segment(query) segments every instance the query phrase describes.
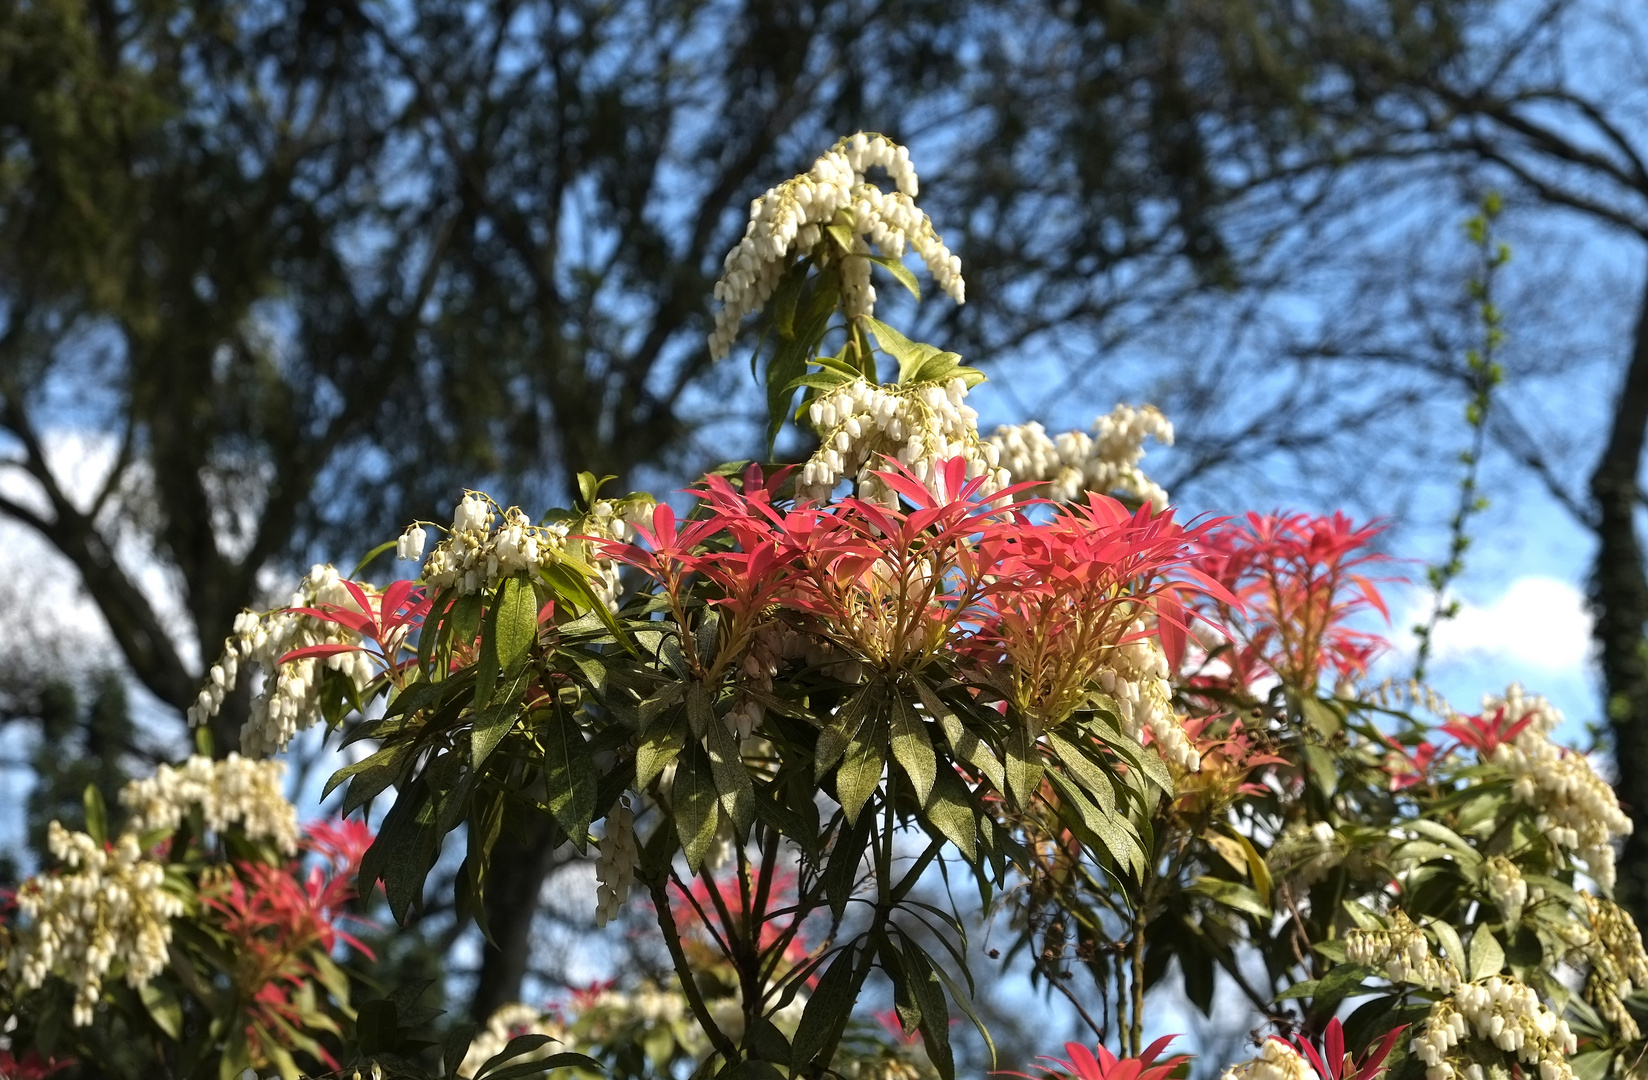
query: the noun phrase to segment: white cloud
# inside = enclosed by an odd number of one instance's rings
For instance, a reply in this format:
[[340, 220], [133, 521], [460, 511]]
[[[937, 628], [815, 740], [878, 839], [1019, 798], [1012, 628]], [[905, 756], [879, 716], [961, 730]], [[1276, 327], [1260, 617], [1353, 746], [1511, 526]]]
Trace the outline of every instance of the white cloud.
[[1582, 670], [1589, 659], [1591, 644], [1591, 620], [1582, 592], [1572, 583], [1549, 577], [1532, 575], [1515, 579], [1500, 595], [1484, 605], [1463, 603], [1456, 618], [1442, 622], [1435, 633], [1434, 656], [1438, 662], [1495, 661], [1519, 670], [1546, 673], [1572, 673]]

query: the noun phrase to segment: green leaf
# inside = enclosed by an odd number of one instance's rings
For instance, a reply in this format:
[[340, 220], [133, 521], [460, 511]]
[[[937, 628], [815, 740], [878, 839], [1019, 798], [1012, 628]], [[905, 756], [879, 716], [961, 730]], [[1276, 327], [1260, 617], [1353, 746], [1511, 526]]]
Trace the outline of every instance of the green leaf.
[[1350, 900], [1344, 900], [1341, 905], [1342, 909], [1358, 928], [1364, 930], [1377, 931], [1385, 929], [1383, 921], [1373, 912], [1359, 902]]
[[1498, 974], [1503, 970], [1505, 959], [1504, 951], [1497, 939], [1484, 925], [1479, 925], [1472, 935], [1469, 950], [1469, 977], [1474, 981]]
[[1582, 1052], [1569, 1059], [1568, 1063], [1576, 1080], [1604, 1080], [1609, 1075], [1610, 1067], [1615, 1051], [1610, 1049]]
[[1326, 748], [1306, 742], [1302, 747], [1305, 760], [1307, 781], [1326, 797], [1331, 797], [1337, 789], [1339, 779], [1336, 759]]
[[708, 726], [707, 745], [714, 779], [720, 795], [721, 804], [739, 837], [746, 837], [755, 817], [755, 798], [749, 773], [742, 760], [736, 739], [723, 720], [715, 717]]
[[798, 1075], [804, 1072], [811, 1074], [809, 1067], [814, 1057], [825, 1047], [837, 1025], [848, 1017], [857, 998], [856, 949], [850, 945], [842, 948], [823, 975], [805, 1005], [802, 1017], [791, 1040], [791, 1066]]
[[828, 901], [835, 919], [840, 920], [843, 916], [865, 854], [875, 820], [874, 815], [862, 815], [856, 823], [845, 820], [843, 813], [843, 820], [830, 848], [828, 861], [822, 879]]
[[142, 985], [139, 990], [141, 1000], [147, 1012], [161, 1030], [174, 1040], [182, 1039], [183, 1017], [182, 1005], [175, 990], [168, 981], [154, 980]]
[[362, 1002], [356, 1017], [356, 1038], [361, 1054], [369, 1057], [393, 1051], [399, 1041], [399, 1028], [397, 1020], [397, 1010], [393, 1002], [381, 999]]
[[887, 725], [878, 718], [862, 725], [853, 740], [848, 746], [836, 775], [837, 798], [850, 822], [856, 822], [858, 814], [868, 799], [879, 787], [886, 763]]
[[1227, 832], [1237, 841], [1243, 852], [1255, 890], [1268, 906], [1270, 902], [1273, 890], [1273, 884], [1268, 867], [1250, 840], [1233, 828], [1228, 828]]
[[932, 791], [937, 771], [935, 752], [922, 720], [900, 694], [894, 693], [890, 700], [890, 737], [893, 756], [912, 784], [918, 802], [925, 803]]
[[83, 791], [83, 803], [87, 833], [99, 846], [108, 843], [108, 818], [106, 804], [100, 790], [93, 784], [88, 784]]
[[1324, 739], [1331, 739], [1342, 730], [1344, 717], [1340, 707], [1333, 703], [1312, 696], [1303, 698], [1300, 702], [1301, 714], [1307, 723]]
[[1062, 796], [1059, 809], [1062, 819], [1074, 829], [1084, 830], [1088, 835], [1081, 836], [1083, 843], [1096, 850], [1101, 848], [1108, 852], [1117, 866], [1136, 874], [1142, 874], [1145, 868], [1145, 858], [1131, 823], [1111, 812], [1107, 813], [1093, 803], [1074, 782], [1058, 771], [1050, 771], [1046, 774]]
[[641, 790], [647, 789], [671, 761], [675, 760], [687, 742], [687, 726], [683, 717], [678, 713], [666, 721], [652, 725], [640, 738], [636, 752], [636, 787]]
[[693, 681], [686, 686], [686, 711], [691, 738], [703, 739], [718, 721], [714, 711], [714, 703], [709, 691], [701, 682]]
[[920, 1029], [927, 1054], [942, 1080], [955, 1080], [955, 1064], [949, 1038], [949, 1014], [943, 991], [935, 970], [936, 966], [909, 935], [901, 935], [903, 939], [903, 964], [906, 974], [909, 994], [920, 1013]]
[[917, 277], [901, 260], [886, 256], [874, 255], [864, 255], [868, 260], [888, 270], [896, 280], [906, 288], [919, 303], [921, 297], [921, 291]]
[[1081, 751], [1077, 746], [1051, 730], [1047, 735], [1048, 745], [1069, 774], [1093, 799], [1100, 809], [1113, 814], [1116, 809], [1115, 789], [1109, 775]]
[[672, 808], [678, 836], [690, 871], [696, 874], [714, 842], [719, 817], [719, 793], [714, 781], [713, 768], [709, 758], [696, 742], [689, 742], [679, 756], [671, 797]]
[[797, 305], [811, 260], [804, 259], [787, 267], [773, 293], [768, 306], [774, 326], [781, 338], [787, 341], [794, 339], [794, 322]]
[[1262, 920], [1269, 920], [1274, 916], [1268, 904], [1251, 888], [1242, 884], [1204, 876], [1189, 887], [1189, 891], [1205, 895], [1223, 906], [1252, 915]]
[[529, 581], [519, 576], [510, 576], [500, 584], [496, 601], [496, 621], [494, 642], [499, 669], [506, 670], [525, 657], [537, 640], [539, 607], [535, 590]]
[[1362, 985], [1366, 979], [1377, 974], [1371, 967], [1354, 964], [1335, 965], [1318, 983], [1313, 994], [1312, 1011], [1327, 1015], [1336, 1012], [1341, 1002], [1348, 997], [1362, 996], [1362, 992], [1373, 989]]
[[473, 593], [458, 598], [453, 605], [447, 622], [453, 642], [472, 643], [480, 629], [484, 601], [481, 593]]
[[1470, 968], [1467, 953], [1457, 932], [1450, 922], [1445, 919], [1436, 919], [1428, 922], [1427, 927], [1437, 938], [1447, 959], [1462, 973], [1467, 972]]
[[[784, 341], [769, 361], [765, 375], [768, 403], [768, 423], [767, 442], [769, 456], [779, 433], [788, 418], [794, 391], [790, 384], [807, 373], [808, 361], [826, 331], [834, 305], [815, 304], [803, 319], [800, 329], [792, 340]], [[833, 267], [820, 276], [816, 289], [835, 288], [836, 272]]]
[[502, 692], [492, 704], [477, 713], [471, 731], [471, 765], [474, 770], [479, 770], [492, 753], [515, 726], [522, 714], [521, 701], [530, 682], [532, 670], [523, 658], [505, 673]]
[[[466, 1056], [469, 1048], [479, 1030], [478, 1024], [470, 1023], [459, 1025], [448, 1032], [442, 1044], [443, 1077], [456, 1077], [458, 1067]], [[580, 480], [587, 475], [594, 479], [589, 473], [580, 474]]]
[[1020, 809], [1028, 807], [1043, 777], [1043, 767], [1035, 746], [1035, 742], [1024, 725], [1020, 724], [1015, 726], [1005, 742], [1006, 766], [1005, 770], [1007, 794]]
[[1453, 848], [1463, 866], [1474, 866], [1482, 862], [1482, 857], [1470, 843], [1449, 828], [1437, 822], [1422, 818], [1404, 822], [1406, 826], [1420, 835], [1444, 844]]
[[594, 762], [584, 738], [576, 723], [563, 707], [534, 711], [530, 721], [540, 725], [544, 754], [546, 797], [552, 814], [557, 822], [581, 851], [586, 844], [596, 805], [597, 773]]
[[898, 384], [903, 385], [914, 381], [914, 377], [926, 365], [937, 358], [945, 356], [953, 357], [958, 364], [961, 358], [956, 354], [948, 354], [932, 345], [912, 342], [898, 331], [874, 318], [865, 317], [865, 323], [882, 351], [895, 360], [899, 366]]
[[956, 714], [940, 697], [935, 689], [925, 680], [918, 676], [911, 678], [926, 712], [938, 721], [952, 750], [960, 759], [976, 768], [988, 778], [998, 791], [1005, 790], [1005, 772], [993, 751], [973, 732], [967, 728]]
[[1312, 950], [1336, 964], [1348, 963], [1347, 947], [1344, 939], [1337, 938], [1313, 943]]
[[977, 854], [977, 823], [971, 797], [965, 785], [952, 769], [944, 769], [937, 773], [934, 784], [923, 810], [926, 820], [946, 839], [953, 843], [969, 862], [975, 861]]
[[376, 839], [363, 857], [358, 878], [363, 894], [373, 881], [382, 880], [392, 914], [397, 921], [403, 921], [414, 902], [420, 898], [436, 845], [434, 821], [436, 813], [427, 784], [420, 778], [401, 790], [385, 818]]
[[[850, 376], [833, 370], [823, 370], [805, 374], [791, 381], [785, 389], [792, 390], [803, 388], [831, 390], [845, 383], [855, 381], [862, 376], [855, 374]], [[805, 399], [795, 412], [797, 419], [803, 414], [807, 404]]]
[[819, 780], [839, 761], [847, 748], [857, 736], [867, 717], [880, 709], [883, 687], [879, 679], [872, 678], [847, 699], [829, 719], [820, 733], [814, 753], [814, 778]]

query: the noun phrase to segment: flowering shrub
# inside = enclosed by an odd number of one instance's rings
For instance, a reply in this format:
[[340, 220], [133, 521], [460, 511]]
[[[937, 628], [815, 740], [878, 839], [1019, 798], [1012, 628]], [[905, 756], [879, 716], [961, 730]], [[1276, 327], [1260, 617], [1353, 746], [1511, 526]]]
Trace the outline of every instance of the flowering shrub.
[[[966, 398], [983, 374], [873, 318], [875, 267], [919, 296], [919, 282], [898, 260], [908, 246], [954, 301], [964, 297], [960, 268], [919, 208], [908, 153], [880, 136], [857, 135], [755, 202], [747, 235], [727, 259], [710, 351], [727, 354], [745, 317], [761, 312], [771, 435], [795, 417], [818, 447], [793, 466], [734, 464], [701, 479], [684, 511], [640, 493], [610, 500], [584, 475], [577, 506], [537, 518], [468, 491], [447, 529], [416, 522], [392, 546], [419, 576], [377, 586], [317, 565], [284, 608], [241, 616], [190, 717], [216, 712], [246, 664], [263, 670], [242, 750], [265, 755], [318, 723], [368, 751], [329, 780], [346, 816], [394, 792], [375, 839], [345, 824], [297, 830], [268, 765], [235, 758], [163, 770], [121, 796], [134, 821], [118, 838], [52, 832], [61, 869], [31, 880], [20, 895], [6, 980], [48, 1056], [58, 982], [74, 1028], [96, 1024], [114, 979], [134, 991], [172, 1058], [219, 1054], [221, 1071], [368, 1067], [408, 1076], [516, 1076], [562, 1068], [635, 1076], [689, 1071], [889, 1080], [954, 1075], [951, 1012], [973, 1016], [962, 921], [915, 892], [938, 865], [1008, 919], [1038, 981], [1072, 1001], [1100, 1041], [1095, 1052], [1073, 1042], [1052, 1071], [1091, 1080], [1159, 1080], [1185, 1067], [1143, 1038], [1146, 996], [1175, 966], [1190, 1002], [1209, 1012], [1219, 978], [1250, 1002], [1258, 1052], [1230, 1080], [1471, 1080], [1528, 1075], [1567, 1080], [1633, 1073], [1645, 1050], [1635, 997], [1648, 987], [1648, 959], [1631, 918], [1610, 902], [1614, 843], [1631, 825], [1587, 758], [1555, 744], [1556, 711], [1514, 685], [1466, 717], [1419, 687], [1396, 702], [1363, 682], [1383, 642], [1354, 621], [1383, 611], [1374, 526], [1300, 514], [1183, 522], [1140, 468], [1144, 440], [1173, 434], [1154, 409], [1122, 407], [1085, 432], [1051, 438], [1036, 424], [980, 435]], [[594, 854], [598, 922], [647, 895], [675, 981], [596, 988], [550, 1011], [512, 1005], [433, 1059], [419, 1056], [429, 1016], [404, 995], [353, 1008], [332, 953], [357, 944], [338, 920], [347, 896], [382, 883], [393, 918], [415, 909], [448, 834], [462, 832], [459, 913], [478, 917], [504, 812], [526, 809], [553, 824], [551, 842]], [[871, 1037], [852, 1009], [873, 980], [891, 989], [898, 1040]], [[301, 847], [322, 860], [305, 871], [290, 860]]]

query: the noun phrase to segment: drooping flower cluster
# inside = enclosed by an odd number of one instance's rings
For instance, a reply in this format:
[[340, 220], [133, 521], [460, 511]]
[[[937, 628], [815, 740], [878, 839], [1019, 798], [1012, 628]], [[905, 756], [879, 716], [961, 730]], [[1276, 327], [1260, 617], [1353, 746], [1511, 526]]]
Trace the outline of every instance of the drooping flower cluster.
[[[617, 565], [590, 553], [580, 536], [621, 542], [633, 536], [633, 523], [649, 516], [653, 502], [649, 496], [632, 495], [620, 500], [594, 500], [587, 514], [539, 525], [533, 523], [517, 506], [501, 511], [487, 496], [469, 491], [457, 506], [451, 528], [422, 562], [422, 576], [431, 591], [453, 590], [461, 596], [491, 590], [505, 577], [546, 567], [570, 559], [586, 561], [597, 597], [613, 608], [619, 589]], [[421, 526], [414, 525], [403, 534], [400, 544], [406, 556], [421, 558], [424, 538]]]
[[[714, 298], [722, 304], [707, 343], [714, 359], [726, 357], [743, 318], [765, 304], [791, 262], [815, 251], [821, 261], [840, 261], [843, 297], [849, 316], [872, 314], [875, 297], [867, 256], [873, 244], [884, 257], [901, 258], [907, 246], [921, 257], [938, 286], [960, 304], [966, 298], [958, 258], [949, 252], [925, 213], [913, 203], [919, 186], [907, 149], [879, 135], [860, 133], [840, 141], [816, 161], [809, 171], [771, 189], [753, 201], [744, 237], [725, 257], [723, 277], [715, 284]], [[840, 226], [850, 238], [851, 253], [818, 247], [831, 226]], [[871, 168], [885, 169], [897, 189], [888, 194], [864, 178]]]
[[183, 900], [166, 888], [164, 866], [141, 851], [135, 834], [123, 833], [113, 845], [100, 844], [87, 833], [67, 831], [55, 820], [48, 828], [48, 848], [64, 869], [28, 878], [17, 891], [16, 902], [22, 921], [8, 966], [18, 972], [23, 987], [39, 990], [47, 976], [56, 973], [74, 986], [73, 1024], [78, 1027], [91, 1025], [106, 975], [119, 964], [128, 987], [143, 987], [164, 969], [172, 936], [170, 921], [184, 912]]
[[1634, 991], [1648, 987], [1648, 956], [1634, 920], [1628, 912], [1609, 901], [1580, 890], [1578, 894], [1588, 916], [1588, 933], [1584, 942], [1575, 949], [1576, 958], [1587, 966], [1584, 996], [1607, 1021], [1615, 1026], [1624, 1040], [1633, 1042], [1641, 1036], [1640, 1026], [1625, 1006], [1624, 999]]
[[1262, 1042], [1256, 1055], [1247, 1062], [1232, 1066], [1221, 1075], [1220, 1080], [1320, 1080], [1312, 1065], [1292, 1047], [1278, 1038], [1272, 1037]]
[[1453, 960], [1433, 955], [1423, 931], [1409, 920], [1404, 912], [1397, 910], [1392, 916], [1388, 930], [1376, 931], [1357, 929], [1346, 934], [1346, 955], [1351, 962], [1381, 968], [1392, 983], [1411, 983], [1449, 993], [1459, 984], [1460, 974]]
[[1170, 668], [1159, 638], [1147, 635], [1147, 627], [1141, 619], [1128, 626], [1124, 642], [1110, 649], [1107, 665], [1097, 672], [1097, 684], [1115, 700], [1126, 734], [1144, 743], [1146, 731], [1164, 758], [1191, 772], [1200, 769], [1200, 756], [1189, 738], [1173, 705], [1173, 691], [1168, 679]]
[[1515, 979], [1496, 975], [1458, 987], [1457, 991], [1433, 1005], [1420, 1035], [1413, 1042], [1412, 1051], [1427, 1067], [1427, 1080], [1450, 1080], [1462, 1074], [1470, 1080], [1483, 1080], [1484, 1070], [1470, 1044], [1473, 1039], [1485, 1043], [1529, 1066], [1537, 1066], [1541, 1080], [1572, 1080], [1573, 1074], [1566, 1058], [1577, 1050], [1577, 1040], [1564, 1021], [1544, 1006], [1532, 989]]
[[599, 852], [595, 869], [598, 884], [596, 920], [597, 926], [604, 926], [614, 918], [627, 899], [639, 858], [634, 829], [633, 815], [627, 796], [621, 796], [617, 806], [607, 817], [604, 835], [599, 843]]
[[873, 385], [862, 380], [841, 385], [810, 404], [808, 417], [820, 440], [820, 448], [803, 466], [797, 482], [797, 499], [826, 503], [843, 476], [852, 477], [862, 498], [896, 507], [898, 495], [876, 477], [890, 459], [907, 468], [923, 482], [936, 481], [937, 462], [959, 457], [967, 462], [967, 478], [984, 477], [984, 494], [993, 494], [1011, 482], [1007, 472], [998, 468], [998, 450], [978, 437], [975, 411], [963, 403], [969, 388], [959, 376], [942, 385], [928, 383], [905, 386]]
[[1040, 422], [999, 426], [988, 439], [1014, 483], [1033, 482], [1044, 484], [1046, 497], [1064, 503], [1078, 499], [1085, 491], [1118, 495], [1162, 509], [1168, 505], [1168, 494], [1138, 467], [1144, 456], [1143, 444], [1148, 437], [1171, 447], [1174, 437], [1172, 424], [1153, 406], [1136, 407], [1120, 403], [1111, 413], [1097, 418], [1089, 432], [1071, 431], [1050, 437]]
[[[307, 656], [282, 663], [282, 659], [298, 650], [327, 645], [360, 646], [362, 635], [341, 623], [303, 613], [299, 610], [331, 607], [361, 610], [356, 596], [332, 565], [314, 565], [292, 596], [288, 607], [261, 614], [247, 610], [238, 615], [221, 659], [210, 669], [207, 681], [187, 715], [191, 726], [197, 726], [217, 715], [243, 664], [254, 663], [263, 671], [263, 685], [252, 700], [248, 719], [241, 732], [241, 751], [251, 757], [263, 757], [281, 751], [299, 731], [311, 726], [319, 714], [320, 677], [326, 668], [344, 673], [362, 688], [377, 674], [368, 655], [354, 647], [325, 656]], [[356, 585], [370, 600], [377, 595], [368, 585]]]
[[1541, 697], [1528, 695], [1514, 683], [1503, 698], [1485, 697], [1481, 718], [1456, 717], [1444, 728], [1474, 747], [1484, 760], [1506, 769], [1512, 778], [1512, 789], [1517, 799], [1537, 812], [1536, 824], [1551, 843], [1584, 861], [1591, 877], [1605, 890], [1611, 890], [1615, 879], [1614, 840], [1632, 832], [1632, 821], [1621, 809], [1611, 786], [1597, 774], [1586, 756], [1565, 749], [1549, 738], [1561, 721], [1561, 714]]
[[122, 789], [118, 800], [132, 813], [131, 829], [138, 833], [154, 830], [175, 830], [192, 807], [200, 807], [206, 828], [219, 834], [234, 824], [251, 840], [267, 840], [289, 855], [297, 852], [299, 836], [296, 809], [283, 795], [284, 762], [270, 760], [256, 761], [233, 754], [218, 761], [201, 755], [193, 755], [178, 769], [162, 763], [151, 777], [134, 779]]
[[1489, 895], [1500, 911], [1507, 926], [1514, 926], [1520, 921], [1523, 909], [1529, 898], [1528, 884], [1515, 864], [1503, 855], [1494, 855], [1487, 859], [1483, 868], [1483, 879]]

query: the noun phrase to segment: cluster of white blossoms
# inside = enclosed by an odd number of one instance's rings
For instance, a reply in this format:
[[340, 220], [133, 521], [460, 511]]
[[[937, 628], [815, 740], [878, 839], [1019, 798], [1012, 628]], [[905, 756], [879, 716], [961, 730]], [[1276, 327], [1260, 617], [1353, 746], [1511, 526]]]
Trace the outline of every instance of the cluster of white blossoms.
[[634, 829], [634, 820], [627, 796], [620, 796], [618, 803], [606, 818], [604, 835], [599, 842], [599, 852], [595, 868], [598, 883], [596, 921], [598, 927], [604, 927], [616, 916], [628, 897], [639, 856]]
[[[1142, 742], [1144, 732], [1148, 731], [1161, 757], [1191, 772], [1200, 771], [1200, 756], [1185, 733], [1180, 718], [1173, 708], [1169, 664], [1158, 638], [1151, 635], [1108, 649], [1104, 666], [1095, 674], [1100, 687], [1115, 700], [1126, 734]], [[1134, 621], [1127, 634], [1144, 634], [1146, 627], [1142, 621]]]
[[1483, 865], [1483, 880], [1488, 893], [1501, 913], [1506, 925], [1513, 927], [1520, 922], [1523, 909], [1529, 898], [1529, 887], [1516, 865], [1503, 855], [1495, 855], [1488, 858]]
[[930, 482], [936, 462], [958, 457], [966, 460], [968, 478], [987, 476], [986, 495], [1010, 484], [1009, 474], [998, 467], [998, 450], [981, 440], [976, 427], [977, 412], [963, 403], [969, 388], [959, 376], [943, 384], [925, 383], [902, 386], [873, 385], [860, 379], [838, 387], [809, 404], [808, 417], [820, 440], [820, 449], [805, 463], [797, 480], [796, 499], [825, 503], [843, 476], [851, 476], [858, 485], [860, 497], [894, 507], [897, 496], [870, 474], [887, 469], [887, 458], [907, 466], [921, 481]]
[[[721, 303], [707, 344], [714, 359], [724, 358], [730, 351], [742, 319], [764, 305], [794, 259], [813, 253], [831, 226], [841, 225], [851, 237], [851, 252], [835, 251], [828, 245], [818, 250], [820, 261], [840, 261], [843, 300], [849, 316], [872, 314], [875, 297], [868, 255], [873, 244], [883, 256], [899, 260], [907, 247], [921, 257], [937, 286], [959, 304], [966, 300], [959, 259], [947, 249], [925, 213], [913, 202], [919, 185], [907, 149], [881, 136], [859, 133], [840, 141], [817, 160], [809, 171], [772, 188], [752, 202], [744, 237], [725, 257], [723, 274], [714, 287], [714, 298]], [[897, 189], [889, 194], [865, 179], [871, 168], [883, 168]]]
[[1409, 983], [1450, 994], [1461, 980], [1458, 968], [1452, 960], [1433, 955], [1423, 931], [1409, 920], [1404, 912], [1397, 910], [1392, 916], [1389, 930], [1374, 931], [1358, 929], [1347, 932], [1345, 942], [1347, 959], [1354, 963], [1382, 969], [1392, 983]]
[[1566, 1058], [1577, 1050], [1577, 1041], [1565, 1021], [1545, 1007], [1533, 990], [1514, 978], [1492, 976], [1460, 987], [1452, 995], [1433, 1004], [1421, 1034], [1412, 1042], [1411, 1050], [1427, 1067], [1427, 1080], [1451, 1080], [1461, 1074], [1469, 1080], [1484, 1080], [1484, 1070], [1462, 1045], [1473, 1039], [1485, 1042], [1528, 1066], [1538, 1065], [1540, 1080], [1574, 1080]]
[[1257, 1054], [1249, 1061], [1229, 1067], [1221, 1076], [1219, 1080], [1322, 1080], [1308, 1061], [1291, 1046], [1277, 1038], [1266, 1038], [1261, 1044]]
[[268, 840], [287, 855], [296, 854], [299, 836], [296, 808], [282, 794], [286, 763], [273, 760], [253, 760], [231, 753], [224, 761], [200, 755], [193, 755], [178, 769], [162, 763], [152, 777], [134, 779], [123, 788], [118, 799], [133, 815], [128, 828], [135, 832], [176, 829], [191, 807], [200, 806], [206, 829], [219, 833], [235, 824], [251, 840]]
[[1578, 894], [1586, 910], [1588, 924], [1581, 940], [1576, 941], [1575, 958], [1587, 968], [1584, 996], [1605, 1019], [1616, 1027], [1622, 1040], [1629, 1042], [1641, 1037], [1641, 1029], [1624, 1004], [1624, 999], [1634, 991], [1648, 986], [1648, 956], [1634, 920], [1629, 913], [1611, 902], [1580, 890]]
[[116, 963], [124, 966], [124, 979], [131, 988], [141, 988], [165, 968], [172, 935], [170, 920], [184, 912], [183, 900], [164, 889], [164, 866], [143, 854], [133, 833], [124, 833], [108, 848], [85, 833], [67, 831], [55, 820], [48, 826], [48, 848], [65, 869], [25, 879], [15, 895], [21, 923], [7, 967], [16, 972], [23, 986], [38, 990], [47, 976], [56, 972], [75, 988], [72, 1023], [79, 1028], [91, 1024], [105, 978]]
[[1621, 809], [1611, 786], [1597, 774], [1587, 757], [1561, 747], [1549, 738], [1562, 721], [1561, 714], [1542, 697], [1527, 695], [1514, 683], [1503, 698], [1487, 697], [1483, 703], [1483, 716], [1495, 716], [1503, 709], [1507, 725], [1531, 717], [1531, 722], [1515, 739], [1496, 748], [1492, 761], [1512, 773], [1515, 798], [1538, 811], [1536, 824], [1553, 845], [1570, 852], [1585, 862], [1589, 875], [1605, 890], [1611, 890], [1616, 876], [1613, 841], [1632, 832], [1632, 822]]
[[1120, 494], [1163, 510], [1168, 505], [1168, 494], [1138, 467], [1145, 454], [1143, 444], [1148, 437], [1170, 447], [1175, 439], [1172, 424], [1153, 406], [1136, 407], [1120, 403], [1110, 414], [1098, 417], [1089, 432], [1073, 431], [1050, 437], [1039, 422], [998, 427], [987, 441], [998, 450], [1000, 465], [1008, 470], [1014, 483], [1033, 482], [1045, 484], [1045, 496], [1065, 503], [1080, 498], [1083, 493]]
[[[647, 523], [654, 505], [650, 496], [632, 495], [620, 500], [596, 500], [586, 515], [536, 526], [517, 506], [500, 512], [494, 502], [483, 494], [469, 491], [457, 506], [451, 528], [423, 562], [422, 575], [431, 591], [451, 589], [462, 595], [491, 590], [505, 577], [554, 565], [568, 555], [584, 560], [596, 574], [591, 586], [600, 600], [615, 609], [619, 590], [618, 563], [595, 554], [580, 537], [625, 542], [633, 539], [635, 523]], [[423, 557], [425, 533], [416, 523], [405, 532], [397, 545], [401, 557], [415, 561]]]
[[[564, 1038], [564, 1029], [555, 1016], [537, 1008], [516, 1002], [500, 1006], [488, 1019], [485, 1027], [476, 1034], [456, 1071], [456, 1075], [465, 1079], [474, 1077], [489, 1060], [504, 1050], [513, 1037], [532, 1034], [544, 1034], [558, 1042]], [[554, 1042], [510, 1060], [512, 1065], [543, 1059], [562, 1050]]]
[[[323, 657], [305, 657], [283, 664], [279, 661], [290, 652], [314, 645], [338, 644], [359, 646], [361, 635], [340, 624], [281, 609], [261, 614], [247, 610], [238, 615], [221, 659], [213, 666], [195, 704], [187, 711], [190, 725], [201, 725], [218, 713], [242, 666], [255, 662], [264, 673], [262, 688], [252, 699], [249, 717], [241, 732], [241, 752], [259, 758], [282, 751], [298, 732], [312, 725], [320, 715], [320, 681], [326, 669], [344, 673], [362, 688], [377, 674], [369, 655], [362, 651], [343, 652]], [[334, 567], [317, 563], [292, 594], [288, 607], [337, 608], [359, 611], [359, 606]], [[361, 585], [371, 601], [376, 599], [375, 589]]]

